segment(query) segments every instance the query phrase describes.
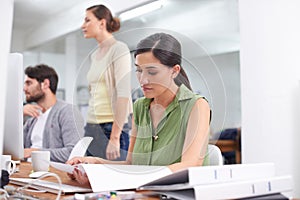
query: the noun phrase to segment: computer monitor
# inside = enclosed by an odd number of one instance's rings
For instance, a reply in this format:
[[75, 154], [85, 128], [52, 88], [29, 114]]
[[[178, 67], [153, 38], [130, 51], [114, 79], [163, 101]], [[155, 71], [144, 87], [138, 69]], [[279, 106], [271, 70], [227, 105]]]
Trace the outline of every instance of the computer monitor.
[[23, 58], [22, 54], [16, 53], [9, 54], [7, 69], [6, 95], [5, 106], [5, 111], [4, 115], [5, 117], [4, 121], [3, 144], [3, 155], [12, 155], [13, 160], [18, 160], [23, 158], [24, 154], [23, 137], [23, 79], [24, 75], [23, 64]]

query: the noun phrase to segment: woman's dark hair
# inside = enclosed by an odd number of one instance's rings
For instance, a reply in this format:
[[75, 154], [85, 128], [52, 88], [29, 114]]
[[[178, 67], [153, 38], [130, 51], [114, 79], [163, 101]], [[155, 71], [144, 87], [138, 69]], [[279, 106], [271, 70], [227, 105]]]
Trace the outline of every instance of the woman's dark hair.
[[[152, 35], [151, 35], [144, 39], [139, 42], [135, 51], [134, 56], [135, 57], [140, 54], [148, 52], [152, 52], [155, 58], [156, 58], [163, 64], [171, 68], [178, 64], [179, 65], [181, 66], [181, 62], [182, 58], [181, 53], [181, 44], [172, 36], [168, 34], [164, 33], [156, 33]], [[176, 84], [176, 85], [181, 86], [179, 85], [183, 84], [192, 91], [191, 86], [188, 78], [187, 75], [182, 67], [181, 68], [180, 72], [178, 75], [174, 80]]]
[[25, 69], [25, 75], [26, 75], [30, 78], [35, 79], [40, 83], [41, 83], [46, 79], [48, 79], [50, 83], [50, 89], [53, 94], [57, 94], [56, 93], [58, 82], [58, 76], [55, 70], [47, 65], [43, 64], [41, 64], [34, 66], [35, 67], [30, 66]]
[[111, 33], [114, 32], [118, 31], [120, 28], [120, 21], [118, 18], [114, 17], [113, 17], [111, 12], [106, 6], [102, 5], [95, 5], [85, 9], [88, 11], [92, 11], [92, 12], [96, 17], [97, 19], [102, 20], [100, 19], [105, 19], [106, 21], [106, 27], [107, 31]]

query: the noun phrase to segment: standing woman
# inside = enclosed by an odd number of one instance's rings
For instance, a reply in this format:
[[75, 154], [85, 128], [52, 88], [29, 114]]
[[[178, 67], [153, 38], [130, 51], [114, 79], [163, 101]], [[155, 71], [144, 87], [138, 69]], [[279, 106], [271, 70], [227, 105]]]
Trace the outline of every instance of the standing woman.
[[89, 84], [90, 97], [87, 118], [87, 123], [85, 129], [85, 136], [92, 136], [94, 139], [88, 149], [87, 155], [100, 157], [110, 160], [122, 160], [126, 159], [129, 142], [129, 137], [128, 116], [132, 111], [131, 88], [130, 82], [131, 64], [130, 52], [126, 44], [116, 40], [112, 33], [118, 31], [120, 27], [120, 23], [119, 19], [113, 17], [110, 10], [103, 5], [96, 5], [86, 9], [86, 16], [82, 28], [85, 38], [92, 38], [96, 39], [98, 43], [98, 47], [91, 55], [91, 65], [87, 75], [87, 79]]

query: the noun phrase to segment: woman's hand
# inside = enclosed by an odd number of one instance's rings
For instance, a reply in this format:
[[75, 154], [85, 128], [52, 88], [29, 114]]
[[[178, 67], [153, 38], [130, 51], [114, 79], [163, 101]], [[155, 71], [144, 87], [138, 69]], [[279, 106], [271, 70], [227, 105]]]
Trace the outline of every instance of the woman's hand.
[[[84, 164], [101, 164], [102, 162], [103, 161], [99, 158], [95, 157], [75, 157], [65, 163], [71, 165]], [[73, 180], [75, 180], [79, 182], [79, 183], [83, 183], [87, 182], [83, 180], [87, 179], [87, 177], [85, 173], [84, 174], [79, 170], [76, 167], [72, 174], [71, 173], [67, 173], [68, 176]], [[75, 171], [80, 171], [80, 173], [75, 173]], [[86, 178], [82, 177], [85, 176]]]
[[70, 160], [67, 161], [66, 164], [74, 165], [81, 164], [103, 164], [102, 159], [97, 157], [93, 157], [89, 156], [91, 157], [75, 157]]
[[[66, 164], [72, 165], [81, 164], [79, 163], [84, 163], [85, 159], [85, 157], [76, 157], [72, 158], [73, 159], [67, 161]], [[69, 177], [70, 178], [73, 180], [76, 180], [76, 176], [75, 178], [74, 173], [75, 170], [74, 169], [73, 173], [67, 173], [67, 174]]]
[[80, 184], [85, 186], [89, 186], [90, 187], [89, 179], [88, 178], [86, 174], [87, 173], [82, 172], [80, 169], [76, 168], [75, 168], [73, 172], [74, 173], [70, 175], [73, 177], [71, 177], [72, 179], [77, 181]]
[[107, 144], [106, 154], [106, 158], [109, 160], [114, 160], [120, 157], [120, 144], [119, 139], [113, 140], [115, 139], [110, 139], [108, 145]]
[[85, 161], [86, 159], [86, 157], [76, 157], [72, 158], [72, 159], [67, 161], [66, 164], [74, 165], [83, 163], [87, 162]]

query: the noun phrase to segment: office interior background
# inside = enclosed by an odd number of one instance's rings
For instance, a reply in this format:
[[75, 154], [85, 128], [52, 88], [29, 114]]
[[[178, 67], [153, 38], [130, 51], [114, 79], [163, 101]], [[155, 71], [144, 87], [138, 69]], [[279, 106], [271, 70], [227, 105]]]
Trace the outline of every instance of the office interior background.
[[[297, 12], [300, 8], [300, 3], [296, 0], [245, 0], [241, 1], [235, 0], [164, 0], [158, 9], [135, 17], [121, 21], [121, 30], [115, 34], [116, 38], [128, 44], [132, 51], [139, 40], [154, 32], [167, 32], [172, 34], [180, 40], [183, 46], [183, 66], [189, 75], [194, 91], [207, 96], [213, 111], [211, 130], [212, 134], [227, 128], [234, 128], [241, 127], [242, 133], [242, 163], [269, 162], [274, 162], [278, 175], [292, 174], [294, 181], [294, 191], [292, 195], [300, 198], [300, 165], [298, 148], [300, 141], [299, 131], [300, 127], [299, 118], [300, 104], [300, 62], [297, 54], [300, 41], [299, 36], [300, 32], [297, 20], [300, 16]], [[6, 0], [7, 4], [2, 7], [1, 16], [4, 26], [0, 32], [4, 47], [1, 51], [1, 65], [5, 64], [4, 51], [22, 53], [24, 57], [24, 67], [41, 63], [45, 63], [55, 68], [59, 74], [60, 79], [58, 96], [81, 107], [83, 112], [86, 105], [88, 97], [85, 73], [88, 67], [88, 55], [97, 45], [96, 40], [83, 38], [80, 27], [83, 22], [86, 8], [95, 4], [102, 3], [106, 5], [117, 15], [140, 5], [156, 1], [142, 0], [115, 0], [107, 1], [67, 0], [63, 1], [27, 0]], [[138, 85], [136, 80], [133, 65], [133, 92], [138, 91]], [[12, 30], [10, 35], [10, 22], [12, 26]]]

